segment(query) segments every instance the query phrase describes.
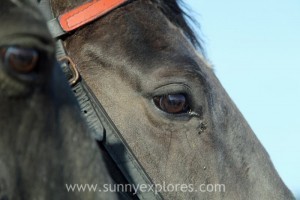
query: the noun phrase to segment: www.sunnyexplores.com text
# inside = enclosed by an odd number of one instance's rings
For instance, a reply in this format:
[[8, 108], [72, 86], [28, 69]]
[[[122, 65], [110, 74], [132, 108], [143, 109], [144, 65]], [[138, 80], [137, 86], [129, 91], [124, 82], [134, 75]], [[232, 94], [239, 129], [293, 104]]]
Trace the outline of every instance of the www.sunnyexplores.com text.
[[95, 184], [67, 184], [65, 185], [68, 192], [132, 192], [134, 195], [140, 192], [153, 192], [156, 194], [162, 192], [225, 192], [226, 188], [224, 184], [201, 184], [198, 186], [193, 185], [195, 184], [166, 184], [164, 181], [163, 184], [139, 184], [135, 185], [131, 184], [104, 184], [100, 186], [101, 185]]

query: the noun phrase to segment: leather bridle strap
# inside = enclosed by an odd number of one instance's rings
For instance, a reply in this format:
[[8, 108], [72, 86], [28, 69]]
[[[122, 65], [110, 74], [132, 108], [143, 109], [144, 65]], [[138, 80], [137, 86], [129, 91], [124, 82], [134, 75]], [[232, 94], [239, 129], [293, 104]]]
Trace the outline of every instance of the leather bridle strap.
[[[114, 124], [105, 111], [103, 107], [83, 79], [77, 79], [71, 86], [80, 106], [80, 107], [90, 129], [90, 135], [98, 141], [100, 141], [109, 155], [118, 167], [129, 183], [135, 185], [135, 187], [143, 185], [153, 185], [153, 183], [139, 162]], [[97, 8], [101, 13], [91, 12], [91, 17], [84, 18], [80, 23], [69, 23], [70, 30], [66, 28], [63, 22], [67, 22], [70, 17], [79, 12], [87, 12], [88, 9], [95, 10], [89, 6], [101, 5], [100, 2], [104, 4], [108, 2], [118, 2], [126, 2], [123, 0], [94, 0], [77, 8], [66, 13], [57, 18], [53, 19], [53, 14], [49, 0], [40, 0], [39, 6], [43, 13], [49, 21], [48, 23], [50, 31], [57, 40], [56, 45], [57, 46], [56, 55], [58, 59], [68, 57], [62, 42], [58, 37], [68, 32], [66, 31], [73, 30], [77, 25], [77, 28], [93, 20], [117, 7], [117, 3], [106, 4], [111, 10], [104, 10]], [[142, 200], [155, 199], [162, 199], [161, 195], [154, 190], [144, 191], [138, 190], [137, 193], [138, 198]], [[61, 66], [67, 77], [70, 76], [70, 68], [69, 63], [63, 63]]]
[[118, 7], [126, 2], [128, 0], [92, 0], [73, 9], [55, 18], [48, 21], [48, 26], [50, 29], [54, 38], [60, 37], [61, 36], [80, 27], [85, 25], [90, 22], [100, 17]]

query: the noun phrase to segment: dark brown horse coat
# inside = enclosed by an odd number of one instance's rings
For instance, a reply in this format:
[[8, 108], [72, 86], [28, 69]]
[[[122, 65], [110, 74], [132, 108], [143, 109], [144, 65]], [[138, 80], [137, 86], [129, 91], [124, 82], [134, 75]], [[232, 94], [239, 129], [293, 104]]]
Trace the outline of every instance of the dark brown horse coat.
[[[148, 174], [156, 184], [175, 185], [191, 184], [194, 188], [193, 192], [175, 191], [162, 191], [163, 197], [169, 199], [293, 199], [292, 195], [281, 180], [273, 166], [267, 153], [260, 143], [243, 117], [222, 87], [212, 70], [196, 50], [196, 38], [184, 19], [184, 14], [179, 6], [179, 1], [171, 0], [134, 0], [127, 3], [104, 16], [63, 38], [67, 51], [76, 64], [82, 76], [100, 101], [120, 131], [130, 147]], [[82, 4], [83, 0], [52, 0], [52, 6], [56, 16]], [[204, 185], [224, 184], [227, 192], [217, 192], [199, 191], [199, 186]]]

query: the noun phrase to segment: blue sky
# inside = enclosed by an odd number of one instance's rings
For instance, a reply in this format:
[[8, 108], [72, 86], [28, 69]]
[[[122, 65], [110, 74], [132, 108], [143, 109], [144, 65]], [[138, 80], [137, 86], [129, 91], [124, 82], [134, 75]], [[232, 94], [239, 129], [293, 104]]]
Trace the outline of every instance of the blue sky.
[[224, 1], [204, 0], [185, 0], [186, 4], [194, 11], [193, 15], [201, 26], [201, 35], [204, 41], [208, 57], [215, 67], [216, 74], [227, 91], [242, 112], [252, 128], [269, 153], [275, 166], [283, 180], [296, 196], [300, 199], [300, 92], [300, 0], [280, 0], [276, 1], [266, 0], [239, 1], [235, 0]]

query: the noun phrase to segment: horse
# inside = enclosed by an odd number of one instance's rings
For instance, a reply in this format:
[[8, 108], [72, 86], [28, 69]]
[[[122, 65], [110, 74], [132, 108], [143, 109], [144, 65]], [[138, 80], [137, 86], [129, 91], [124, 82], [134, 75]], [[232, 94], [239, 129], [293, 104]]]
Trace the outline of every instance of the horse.
[[[80, 75], [94, 95], [103, 107], [143, 169], [155, 185], [188, 185], [193, 187], [191, 191], [176, 190], [170, 191], [161, 191], [162, 197], [166, 199], [295, 199], [277, 173], [267, 153], [236, 106], [225, 91], [206, 60], [202, 48], [201, 42], [186, 21], [187, 14], [183, 11], [179, 0], [135, 0], [125, 1], [99, 17], [93, 17], [93, 12], [100, 8], [92, 5], [100, 5], [102, 1], [66, 0], [51, 0], [50, 4], [56, 21], [63, 20], [66, 15], [71, 18], [60, 24], [63, 28], [73, 23], [76, 29], [72, 29], [66, 34], [57, 37], [61, 40], [68, 55], [76, 65]], [[203, 184], [207, 186], [211, 184], [223, 184], [227, 187], [225, 192], [196, 191]], [[82, 21], [88, 20], [83, 26], [81, 21], [74, 22], [79, 16], [85, 17]], [[90, 14], [94, 20], [89, 20]]]
[[43, 18], [36, 5], [29, 1], [4, 0], [0, 1], [0, 17], [1, 21], [0, 28], [0, 86], [1, 90], [0, 95], [0, 200], [17, 199], [64, 199], [69, 200], [78, 199], [121, 199], [125, 195], [109, 192], [71, 192], [67, 190], [67, 184], [78, 183], [92, 183], [101, 185], [113, 183], [103, 157], [96, 142], [91, 137], [87, 126], [83, 118], [76, 99], [69, 86], [65, 77], [56, 60], [54, 42]]

